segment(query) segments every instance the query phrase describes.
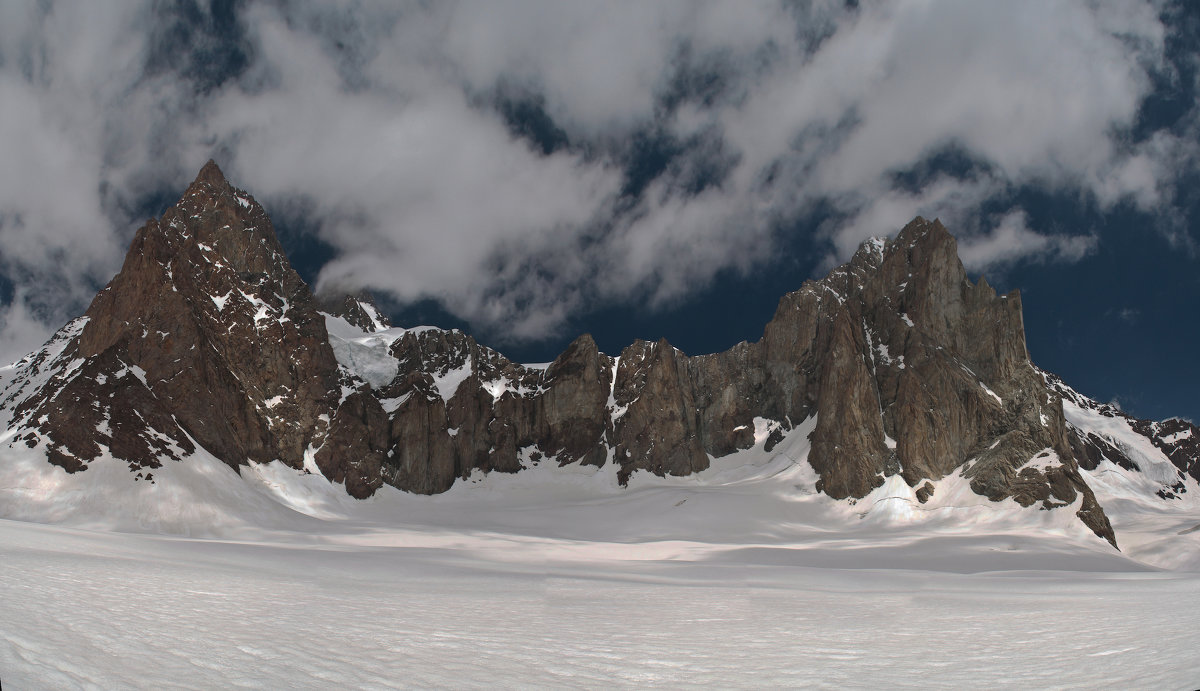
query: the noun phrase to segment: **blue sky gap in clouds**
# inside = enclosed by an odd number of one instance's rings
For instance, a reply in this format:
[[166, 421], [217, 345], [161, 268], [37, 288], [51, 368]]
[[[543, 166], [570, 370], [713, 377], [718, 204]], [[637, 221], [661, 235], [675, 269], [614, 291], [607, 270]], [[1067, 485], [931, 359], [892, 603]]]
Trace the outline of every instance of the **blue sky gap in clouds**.
[[641, 4], [566, 2], [329, 3], [325, 2], [7, 3], [0, 10], [0, 322], [0, 356], [14, 360], [79, 312], [117, 269], [135, 227], [170, 204], [209, 156], [265, 204], [298, 268], [315, 285], [371, 289], [401, 320], [464, 327], [518, 360], [546, 361], [583, 330], [613, 353], [635, 338], [667, 338], [689, 353], [712, 352], [760, 335], [780, 296], [845, 259], [868, 236], [893, 234], [916, 214], [941, 218], [957, 236], [967, 269], [1003, 289], [1023, 289], [1031, 357], [1086, 393], [1147, 417], [1200, 417], [1200, 367], [1194, 354], [1200, 331], [1200, 145], [1196, 91], [1200, 12], [1185, 2], [662, 2]]

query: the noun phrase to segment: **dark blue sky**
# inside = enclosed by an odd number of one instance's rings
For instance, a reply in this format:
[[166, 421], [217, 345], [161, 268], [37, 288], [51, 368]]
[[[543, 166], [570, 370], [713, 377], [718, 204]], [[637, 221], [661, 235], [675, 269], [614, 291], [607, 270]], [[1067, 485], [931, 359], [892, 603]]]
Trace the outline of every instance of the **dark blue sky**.
[[[1152, 419], [1181, 416], [1200, 421], [1200, 262], [1195, 254], [1172, 245], [1166, 238], [1137, 232], [1151, 220], [1126, 208], [1102, 215], [1066, 200], [1045, 196], [1030, 206], [1047, 215], [1049, 222], [1091, 228], [1099, 238], [1095, 252], [1074, 264], [1025, 262], [993, 271], [972, 272], [972, 281], [983, 275], [1001, 292], [1022, 291], [1028, 349], [1035, 364], [1059, 375], [1084, 394], [1104, 402], [1114, 401], [1131, 414]], [[579, 333], [591, 333], [602, 350], [615, 355], [635, 339], [655, 340], [663, 337], [690, 354], [717, 352], [744, 340], [757, 341], [783, 295], [799, 288], [805, 279], [823, 277], [822, 250], [807, 239], [812, 234], [797, 230], [782, 245], [784, 251], [749, 275], [721, 274], [706, 288], [659, 310], [628, 304], [592, 310], [572, 318], [568, 333], [537, 342], [503, 344], [496, 347], [518, 362], [549, 362]], [[473, 331], [471, 324], [444, 311], [432, 300], [412, 305], [391, 307], [391, 318], [400, 325], [430, 324]], [[330, 248], [314, 243], [310, 233], [296, 233], [285, 226], [281, 229], [292, 258], [307, 280], [313, 281]], [[1185, 231], [1200, 239], [1194, 220]]]
[[334, 7], [311, 2], [126, 3], [115, 11], [77, 0], [0, 9], [0, 151], [0, 355], [16, 357], [81, 310], [115, 271], [137, 225], [170, 204], [209, 156], [266, 206], [297, 269], [314, 285], [371, 289], [399, 323], [460, 327], [521, 362], [550, 360], [578, 333], [589, 332], [612, 354], [637, 338], [666, 338], [690, 354], [714, 352], [760, 336], [780, 297], [846, 259], [868, 235], [893, 234], [916, 214], [940, 218], [957, 237], [970, 274], [1024, 294], [1027, 339], [1033, 360], [1088, 395], [1145, 417], [1200, 417], [1200, 257], [1200, 113], [1196, 100], [1200, 15], [1197, 3], [981, 2], [664, 2], [620, 5], [483, 2]]
[[[1028, 349], [1035, 364], [1056, 374], [1086, 395], [1104, 402], [1114, 401], [1133, 415], [1153, 419], [1181, 416], [1200, 421], [1200, 268], [1195, 257], [1174, 248], [1161, 238], [1140, 238], [1121, 223], [1137, 223], [1137, 217], [1118, 217], [1104, 224], [1096, 253], [1072, 265], [1023, 264], [995, 273], [982, 273], [1000, 291], [1022, 291]], [[813, 260], [821, 255], [799, 241], [777, 260], [752, 276], [720, 276], [707, 288], [663, 310], [649, 310], [630, 305], [595, 310], [572, 320], [575, 334], [590, 332], [604, 352], [617, 353], [636, 338], [651, 340], [663, 337], [690, 354], [717, 352], [743, 340], [757, 341], [782, 295], [821, 273]], [[429, 303], [392, 311], [397, 324], [410, 325], [429, 323], [470, 330], [470, 325]], [[574, 336], [564, 336], [540, 342], [497, 346], [509, 357], [526, 362], [551, 361]]]
[[[1178, 416], [1200, 421], [1200, 265], [1195, 248], [1200, 242], [1200, 194], [1191, 191], [1200, 180], [1200, 170], [1180, 178], [1178, 215], [1165, 220], [1123, 205], [1104, 211], [1076, 193], [1056, 194], [1036, 189], [1020, 190], [1000, 204], [1019, 202], [1035, 226], [1083, 230], [1098, 239], [1094, 252], [1074, 263], [1021, 262], [971, 274], [974, 281], [984, 274], [1000, 291], [1022, 291], [1028, 347], [1034, 363], [1057, 374], [1085, 394], [1102, 401], [1113, 401], [1134, 415], [1155, 419]], [[796, 289], [806, 279], [824, 275], [823, 250], [810, 240], [822, 218], [800, 220], [793, 232], [781, 231], [780, 253], [747, 274], [718, 272], [709, 286], [658, 310], [627, 304], [586, 311], [572, 318], [570, 332], [558, 338], [501, 347], [511, 357], [528, 362], [551, 360], [576, 333], [591, 332], [603, 350], [614, 354], [636, 338], [665, 338], [692, 355], [720, 351], [742, 340], [757, 340], [783, 294]], [[1196, 62], [1200, 45], [1200, 7], [1190, 3], [1170, 10], [1169, 19], [1178, 31], [1168, 40], [1169, 79], [1158, 73], [1154, 90], [1143, 103], [1129, 141], [1143, 139], [1162, 129], [1183, 129], [1196, 100]], [[638, 133], [627, 161], [627, 194], [634, 195], [669, 167], [682, 146], [652, 131]], [[534, 140], [548, 152], [571, 144], [536, 102], [503, 109], [513, 131]], [[430, 323], [470, 329], [470, 325], [429, 303], [394, 310], [393, 317], [403, 324]], [[940, 172], [963, 174], [977, 163], [965, 157], [932, 156], [912, 168], [922, 176], [934, 177]], [[1165, 223], [1196, 245], [1170, 241], [1165, 235], [1144, 232], [1146, 228]], [[898, 228], [909, 219], [894, 219]]]

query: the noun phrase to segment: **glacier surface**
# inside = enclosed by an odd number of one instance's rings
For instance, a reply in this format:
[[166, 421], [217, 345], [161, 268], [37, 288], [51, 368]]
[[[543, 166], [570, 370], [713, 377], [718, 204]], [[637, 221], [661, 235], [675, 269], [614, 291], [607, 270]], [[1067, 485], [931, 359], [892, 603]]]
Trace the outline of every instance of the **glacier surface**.
[[[304, 688], [353, 687], [558, 688], [719, 686], [1190, 688], [1200, 675], [1200, 632], [1187, 613], [1200, 609], [1200, 576], [1193, 560], [1159, 555], [1168, 536], [1175, 554], [1200, 554], [1195, 511], [1117, 511], [1114, 522], [1141, 517], [1117, 530], [1130, 546], [1118, 553], [1062, 511], [1035, 513], [973, 494], [959, 475], [940, 480], [931, 502], [921, 506], [904, 483], [887, 483], [858, 502], [835, 501], [815, 491], [816, 476], [806, 460], [810, 419], [767, 454], [761, 445], [719, 460], [697, 477], [661, 478], [639, 473], [622, 489], [613, 467], [559, 466], [548, 457], [516, 475], [476, 475], [439, 496], [414, 496], [387, 489], [362, 502], [322, 478], [275, 463], [246, 466], [240, 474], [203, 452], [155, 471], [153, 482], [131, 483], [124, 464], [99, 460], [86, 472], [70, 476], [32, 452], [0, 468], [0, 680], [13, 688]], [[1108, 500], [1135, 495], [1110, 468], [1103, 473]]]

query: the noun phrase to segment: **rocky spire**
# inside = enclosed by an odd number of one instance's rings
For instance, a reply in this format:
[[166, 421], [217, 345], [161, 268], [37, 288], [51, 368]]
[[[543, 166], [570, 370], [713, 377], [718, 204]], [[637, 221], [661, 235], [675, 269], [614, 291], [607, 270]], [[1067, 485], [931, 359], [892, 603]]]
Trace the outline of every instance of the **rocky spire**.
[[[818, 489], [836, 498], [860, 498], [896, 475], [924, 502], [944, 476], [961, 471], [980, 495], [1048, 509], [1071, 506], [1087, 527], [1116, 544], [1109, 521], [1079, 471], [1078, 455], [1094, 453], [1068, 434], [1060, 398], [1028, 360], [1018, 294], [999, 295], [984, 281], [972, 284], [958, 258], [955, 240], [939, 221], [915, 218], [892, 240], [869, 240], [844, 266], [782, 298], [761, 339], [717, 354], [689, 357], [666, 342], [639, 341], [610, 358], [585, 334], [547, 367], [518, 365], [459, 331], [420, 329], [363, 339], [387, 350], [369, 356], [394, 368], [395, 375], [358, 374], [355, 346], [342, 341], [338, 362], [318, 304], [289, 263], [260, 204], [227, 181], [215, 162], [209, 161], [176, 205], [138, 230], [120, 273], [97, 295], [84, 318], [68, 326], [20, 385], [44, 381], [34, 394], [12, 393], [21, 444], [44, 445], [51, 462], [79, 471], [106, 449], [138, 470], [190, 454], [197, 443], [232, 466], [272, 459], [318, 471], [360, 498], [386, 483], [411, 492], [438, 493], [475, 470], [513, 472], [548, 458], [558, 463], [617, 464], [622, 483], [636, 472], [683, 475], [707, 468], [710, 459], [756, 446], [766, 454], [789, 432], [811, 428], [809, 462], [819, 475]], [[366, 333], [385, 326], [370, 303], [354, 298], [330, 307]]]
[[207, 163], [202, 167], [197, 176], [189, 188], [189, 192], [198, 185], [205, 185], [215, 190], [221, 191], [229, 189], [230, 185], [217, 164], [213, 159], [209, 159]]
[[120, 273], [96, 297], [86, 314], [87, 322], [78, 339], [78, 354], [85, 359], [116, 358], [140, 369], [158, 407], [190, 436], [219, 458], [236, 467], [247, 460], [266, 461], [278, 459], [299, 468], [306, 448], [324, 433], [323, 415], [327, 416], [338, 402], [337, 368], [322, 318], [316, 311], [310, 291], [288, 263], [265, 211], [250, 195], [229, 185], [214, 161], [208, 162], [177, 204], [138, 230]]
[[[915, 488], [965, 467], [975, 491], [995, 500], [1011, 497], [1026, 506], [1039, 501], [1044, 508], [1067, 505], [1083, 494], [1080, 518], [1099, 535], [1114, 541], [1111, 527], [1080, 474], [1067, 438], [1061, 404], [1042, 382], [1026, 353], [1019, 294], [999, 296], [985, 283], [971, 284], [958, 257], [955, 241], [940, 222], [917, 217], [892, 240], [867, 241], [849, 264], [785, 297], [758, 345], [767, 376], [758, 405], [763, 413], [793, 421], [817, 416], [809, 461], [821, 476], [819, 488], [835, 497], [860, 497], [896, 473]], [[1022, 468], [1043, 451], [1058, 459], [1046, 472]]]

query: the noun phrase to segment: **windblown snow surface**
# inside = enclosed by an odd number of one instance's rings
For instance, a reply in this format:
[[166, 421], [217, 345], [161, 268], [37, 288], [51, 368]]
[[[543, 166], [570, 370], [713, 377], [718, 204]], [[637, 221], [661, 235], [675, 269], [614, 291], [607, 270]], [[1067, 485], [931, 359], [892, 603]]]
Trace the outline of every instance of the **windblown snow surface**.
[[[712, 469], [685, 479], [634, 474], [627, 489], [618, 485], [615, 467], [560, 466], [550, 457], [516, 475], [476, 475], [440, 496], [414, 496], [387, 488], [360, 502], [320, 477], [274, 463], [233, 470], [202, 451], [153, 471], [153, 482], [134, 481], [124, 463], [102, 458], [74, 476], [46, 463], [42, 451], [17, 444], [0, 456], [0, 682], [6, 688], [505, 688], [714, 687], [1193, 688], [1200, 684], [1200, 528], [1200, 489], [1191, 483], [1183, 501], [1164, 502], [1148, 495], [1145, 475], [1103, 465], [1089, 478], [1113, 521], [1123, 553], [1091, 534], [1068, 509], [1036, 511], [974, 495], [960, 475], [944, 478], [924, 506], [897, 477], [856, 503], [816, 494], [806, 439], [816, 422], [808, 419], [769, 453], [761, 445], [713, 462]], [[398, 334], [380, 333], [377, 341], [344, 339], [342, 357], [383, 380], [390, 365], [380, 352]], [[1161, 453], [1146, 443], [1135, 458], [1145, 468], [1159, 468]], [[1071, 409], [1072, 424], [1117, 424], [1087, 419], [1088, 411]], [[1133, 446], [1132, 431], [1113, 427], [1105, 432]]]

